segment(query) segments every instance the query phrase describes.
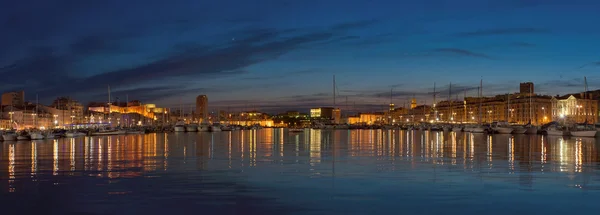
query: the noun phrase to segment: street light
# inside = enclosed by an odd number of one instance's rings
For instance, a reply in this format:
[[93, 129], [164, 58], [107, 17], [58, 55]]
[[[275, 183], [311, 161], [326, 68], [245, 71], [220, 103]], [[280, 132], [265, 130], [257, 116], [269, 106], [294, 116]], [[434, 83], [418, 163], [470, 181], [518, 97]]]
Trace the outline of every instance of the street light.
[[542, 107], [544, 117], [544, 121], [545, 123], [547, 118], [546, 115], [545, 107]]

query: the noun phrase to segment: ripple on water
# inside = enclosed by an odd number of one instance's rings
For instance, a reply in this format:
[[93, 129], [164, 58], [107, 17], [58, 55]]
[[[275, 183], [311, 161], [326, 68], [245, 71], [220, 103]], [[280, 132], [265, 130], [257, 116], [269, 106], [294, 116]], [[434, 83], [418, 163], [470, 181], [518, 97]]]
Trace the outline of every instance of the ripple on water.
[[43, 214], [177, 214], [194, 212], [212, 214], [351, 214], [382, 213], [435, 214], [459, 211], [463, 214], [541, 213], [552, 214], [594, 210], [595, 200], [600, 196], [599, 155], [600, 140], [518, 135], [454, 135], [432, 132], [387, 132], [364, 130], [312, 130], [303, 134], [288, 134], [280, 129], [263, 129], [256, 131], [240, 131], [212, 133], [156, 134], [66, 139], [46, 141], [3, 143], [0, 148], [0, 187], [2, 194], [0, 205], [8, 214], [22, 214], [29, 212]]

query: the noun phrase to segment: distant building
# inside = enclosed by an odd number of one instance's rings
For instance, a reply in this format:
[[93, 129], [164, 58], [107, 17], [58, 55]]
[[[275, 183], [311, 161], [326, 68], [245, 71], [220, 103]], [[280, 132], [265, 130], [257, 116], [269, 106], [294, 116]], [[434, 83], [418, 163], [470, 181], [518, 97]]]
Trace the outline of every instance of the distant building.
[[341, 124], [342, 123], [342, 119], [341, 110], [338, 108], [336, 108], [332, 110], [332, 115], [333, 123], [337, 124]]
[[520, 94], [525, 95], [530, 95], [534, 94], [534, 84], [531, 82], [527, 82], [523, 83], [520, 83]]
[[206, 95], [198, 95], [196, 99], [196, 109], [195, 114], [196, 112], [196, 118], [198, 118], [200, 120], [207, 120], [209, 116], [208, 115], [208, 99]]
[[417, 102], [416, 98], [412, 98], [411, 101], [411, 109], [415, 109], [417, 106]]
[[321, 107], [319, 108], [313, 108], [310, 110], [310, 114], [311, 118], [318, 118], [333, 119], [334, 113], [333, 115], [334, 108], [328, 107]]
[[16, 106], [23, 106], [25, 102], [24, 101], [24, 91], [20, 91], [16, 92], [11, 92], [3, 93], [1, 99], [2, 106], [11, 106], [9, 105]]

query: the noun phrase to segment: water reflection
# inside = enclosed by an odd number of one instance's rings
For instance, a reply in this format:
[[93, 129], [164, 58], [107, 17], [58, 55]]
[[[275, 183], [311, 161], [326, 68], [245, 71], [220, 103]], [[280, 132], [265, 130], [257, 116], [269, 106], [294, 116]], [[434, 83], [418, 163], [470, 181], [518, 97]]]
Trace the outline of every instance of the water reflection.
[[[33, 185], [27, 183], [47, 177], [86, 177], [108, 179], [108, 183], [116, 183], [117, 179], [130, 178], [143, 178], [151, 175], [162, 176], [184, 172], [186, 178], [195, 173], [204, 174], [208, 171], [233, 171], [224, 173], [225, 178], [233, 180], [234, 176], [256, 172], [262, 181], [276, 180], [299, 183], [308, 177], [315, 179], [332, 176], [337, 180], [350, 179], [355, 177], [374, 178], [389, 177], [404, 180], [411, 175], [416, 177], [429, 172], [428, 178], [433, 178], [433, 183], [454, 179], [461, 181], [470, 177], [484, 180], [509, 182], [523, 189], [533, 189], [537, 183], [549, 183], [580, 188], [590, 187], [590, 175], [598, 174], [598, 139], [588, 138], [571, 138], [521, 135], [492, 135], [446, 132], [383, 130], [308, 130], [303, 133], [289, 133], [283, 129], [263, 129], [259, 130], [212, 133], [152, 134], [124, 136], [69, 138], [56, 140], [5, 142], [0, 146], [0, 185], [3, 192], [20, 192]], [[448, 169], [449, 173], [442, 177], [441, 169]], [[550, 179], [543, 174], [557, 174]]]

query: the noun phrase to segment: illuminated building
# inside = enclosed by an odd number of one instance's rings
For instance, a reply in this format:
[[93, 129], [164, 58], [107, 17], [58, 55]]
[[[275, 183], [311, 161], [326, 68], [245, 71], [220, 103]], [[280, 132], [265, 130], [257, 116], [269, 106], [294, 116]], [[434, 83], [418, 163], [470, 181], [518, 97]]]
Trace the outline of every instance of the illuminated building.
[[208, 118], [208, 99], [206, 95], [198, 95], [196, 99], [196, 109], [195, 114], [196, 112], [196, 118], [203, 120], [207, 120]]
[[382, 113], [361, 113], [357, 115], [359, 116], [354, 116], [348, 117], [347, 122], [349, 124], [362, 124], [367, 125], [380, 124], [384, 124], [386, 121], [386, 114]]
[[16, 106], [23, 106], [25, 102], [24, 99], [24, 91], [20, 91], [16, 92], [10, 92], [4, 93], [2, 94], [2, 98], [1, 105], [4, 106], [11, 106], [9, 105]]
[[333, 118], [333, 122], [336, 124], [341, 124], [342, 119], [341, 116], [341, 110], [338, 108], [334, 109], [332, 111]]
[[311, 118], [318, 118], [333, 119], [334, 113], [333, 115], [334, 109], [335, 108], [327, 107], [322, 107], [318, 108], [313, 108], [310, 110], [310, 114]]
[[84, 120], [83, 112], [84, 108], [82, 104], [76, 101], [66, 97], [60, 97], [56, 99], [55, 99], [51, 106], [51, 107], [55, 108], [59, 110], [64, 110], [66, 115], [68, 115], [69, 119], [73, 119], [73, 123], [82, 123]]
[[[165, 115], [169, 112], [169, 108], [162, 108], [158, 107], [154, 104], [142, 104], [136, 101], [136, 102], [126, 104], [108, 105], [104, 103], [93, 103], [88, 106], [89, 116], [88, 121], [91, 123], [98, 123], [102, 120], [112, 124], [129, 124], [129, 125], [142, 123], [147, 124], [153, 123], [155, 121], [165, 121]], [[93, 122], [90, 118], [94, 118]], [[133, 105], [135, 106], [128, 106]]]
[[584, 92], [579, 94], [571, 94], [559, 97], [552, 97], [552, 119], [556, 121], [563, 122], [585, 123], [585, 122], [589, 123], [594, 124], [598, 122], [598, 101], [592, 99], [592, 95], [584, 96]]
[[28, 129], [37, 127], [40, 128], [53, 128], [53, 114], [47, 111], [47, 107], [40, 105], [36, 114], [35, 108], [35, 104], [28, 103], [22, 106], [10, 107], [4, 107], [2, 114], [3, 114], [2, 118], [9, 120], [10, 128], [24, 129]]
[[267, 114], [255, 111], [251, 111], [249, 112], [242, 112], [236, 115], [232, 114], [231, 120], [225, 121], [227, 122], [223, 121], [220, 123], [226, 123], [236, 125], [249, 126], [256, 125], [260, 125], [264, 127], [270, 127], [274, 126], [274, 122]]

